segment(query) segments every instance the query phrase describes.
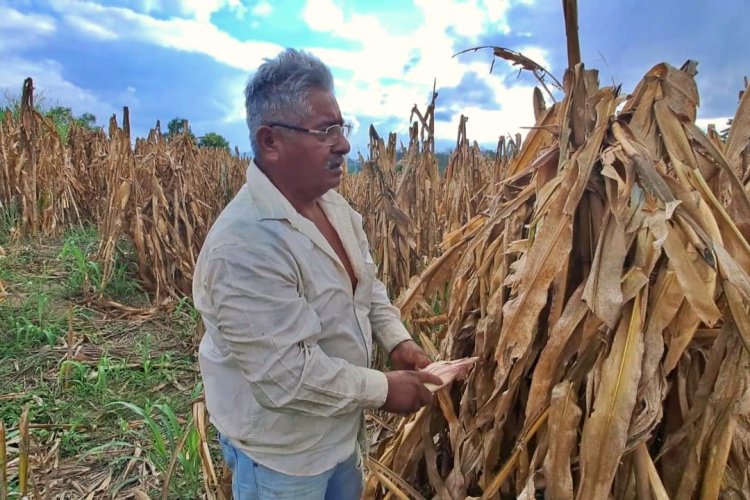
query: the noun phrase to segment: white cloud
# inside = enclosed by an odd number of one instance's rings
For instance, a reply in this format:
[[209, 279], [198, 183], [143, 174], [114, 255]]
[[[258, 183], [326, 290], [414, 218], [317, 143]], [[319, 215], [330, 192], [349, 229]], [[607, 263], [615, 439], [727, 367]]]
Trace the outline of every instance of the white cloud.
[[48, 16], [39, 14], [26, 14], [14, 9], [0, 5], [0, 29], [12, 28], [26, 31], [30, 31], [38, 33], [52, 33], [55, 29], [55, 20]]
[[344, 23], [344, 17], [342, 9], [335, 5], [332, 0], [308, 0], [305, 5], [302, 15], [303, 19], [312, 30], [324, 32], [334, 32], [342, 27]]
[[250, 11], [251, 14], [256, 17], [267, 17], [273, 12], [273, 8], [271, 4], [266, 0], [260, 0]]
[[[240, 6], [239, 0], [216, 0], [204, 2], [197, 0], [183, 0], [182, 7], [191, 10], [195, 17], [191, 19], [177, 18], [159, 19], [123, 8], [101, 6], [92, 2], [79, 2], [70, 4], [61, 0], [52, 0], [52, 6], [63, 15], [76, 17], [95, 25], [103, 32], [118, 32], [123, 40], [135, 40], [177, 50], [205, 54], [225, 64], [246, 71], [256, 68], [265, 58], [275, 55], [283, 48], [279, 45], [267, 42], [241, 41], [220, 30], [204, 17], [222, 6]], [[86, 29], [85, 33], [90, 33], [90, 29]], [[83, 29], [79, 22], [78, 29]]]
[[73, 27], [99, 40], [113, 40], [117, 39], [117, 35], [112, 31], [105, 28], [96, 23], [76, 15], [66, 16], [66, 21]]
[[709, 125], [714, 125], [719, 132], [728, 127], [727, 123], [729, 119], [734, 118], [729, 116], [722, 117], [697, 118], [695, 122], [697, 126], [706, 131]]
[[[392, 33], [384, 22], [372, 15], [363, 15], [340, 8], [330, 0], [307, 0], [302, 17], [311, 29], [351, 41], [352, 49], [310, 49], [332, 68], [342, 69], [353, 74], [352, 78], [337, 80], [337, 94], [342, 110], [369, 117], [382, 117], [382, 122], [400, 123], [400, 133], [406, 133], [409, 114], [414, 103], [424, 110], [430, 98], [433, 81], [440, 87], [456, 87], [467, 72], [473, 72], [494, 91], [494, 100], [485, 107], [463, 108], [464, 104], [437, 100], [437, 110], [449, 110], [453, 116], [450, 125], [438, 122], [435, 133], [438, 139], [455, 139], [460, 112], [470, 117], [472, 139], [495, 142], [499, 134], [519, 132], [519, 126], [534, 125], [531, 98], [533, 86], [519, 85], [508, 88], [497, 74], [489, 74], [490, 55], [485, 63], [467, 63], [465, 57], [451, 57], [456, 50], [451, 33], [467, 37], [479, 35], [491, 28], [495, 31], [510, 32], [506, 17], [511, 5], [509, 0], [474, 0], [463, 2], [444, 0], [415, 0], [415, 4], [423, 10], [424, 22], [408, 34]], [[547, 52], [537, 47], [523, 47], [523, 53], [544, 65], [547, 61]], [[498, 61], [494, 73], [513, 71]], [[497, 107], [496, 103], [502, 104], [502, 110], [486, 110]]]
[[101, 122], [112, 113], [115, 108], [101, 101], [98, 97], [88, 90], [81, 88], [66, 80], [62, 75], [62, 66], [57, 62], [45, 59], [34, 63], [20, 58], [4, 56], [0, 61], [4, 69], [0, 74], [0, 88], [7, 90], [12, 97], [20, 93], [21, 85], [25, 78], [30, 77], [34, 80], [36, 102], [48, 107], [59, 105], [69, 106], [76, 115], [85, 112], [93, 112]]
[[141, 0], [142, 11], [147, 13], [155, 11], [161, 10], [162, 6], [160, 0]]
[[535, 122], [533, 112], [532, 102], [533, 88], [525, 87], [518, 87], [506, 88], [498, 86], [497, 99], [501, 104], [501, 110], [487, 109], [478, 105], [457, 107], [448, 107], [452, 112], [452, 118], [449, 124], [437, 122], [436, 127], [436, 136], [441, 139], [455, 139], [457, 134], [459, 119], [461, 114], [468, 116], [467, 129], [468, 137], [481, 143], [496, 143], [500, 135], [513, 135], [517, 133], [526, 134], [524, 127], [533, 126]]
[[531, 46], [521, 46], [514, 50], [522, 54], [526, 57], [530, 59], [546, 69], [550, 69], [551, 63], [548, 57], [548, 51], [543, 48], [539, 47]]
[[28, 48], [41, 42], [44, 38], [53, 34], [57, 28], [55, 21], [52, 17], [39, 14], [26, 14], [14, 9], [0, 4], [0, 53], [7, 51], [10, 52], [17, 49]]
[[240, 121], [244, 123], [246, 114], [245, 109], [244, 87], [247, 82], [247, 77], [243, 77], [231, 78], [221, 83], [221, 87], [217, 93], [228, 97], [226, 102], [217, 103], [225, 112], [222, 122], [227, 122]]
[[[520, 125], [531, 125], [531, 86], [507, 88], [499, 76], [489, 74], [489, 54], [486, 63], [468, 63], [466, 57], [451, 57], [456, 50], [454, 34], [470, 38], [489, 30], [506, 32], [510, 30], [506, 18], [512, 2], [529, 0], [470, 0], [459, 2], [444, 0], [413, 0], [423, 12], [423, 21], [410, 32], [394, 32], [388, 20], [352, 11], [352, 4], [337, 5], [333, 0], [308, 0], [300, 14], [311, 30], [331, 35], [331, 39], [344, 41], [339, 49], [308, 47], [336, 72], [348, 76], [337, 79], [337, 95], [345, 116], [373, 119], [380, 123], [399, 123], [402, 134], [407, 128], [410, 109], [416, 104], [422, 109], [427, 105], [434, 79], [439, 87], [455, 87], [466, 73], [473, 70], [494, 92], [495, 103], [489, 103], [484, 109], [503, 105], [502, 111], [486, 111], [482, 109], [459, 109], [463, 104], [438, 101], [438, 110], [449, 110], [456, 124], [461, 111], [470, 116], [472, 139], [494, 142], [498, 135]], [[240, 17], [249, 11], [255, 18], [269, 15], [274, 11], [268, 0], [246, 5], [239, 0], [141, 0], [141, 13], [127, 8], [103, 6], [91, 0], [76, 1], [50, 0], [51, 6], [75, 29], [99, 39], [110, 39], [116, 34], [124, 41], [132, 40], [171, 49], [208, 55], [218, 61], [248, 73], [284, 48], [280, 44], [256, 41], [240, 41], [211, 23], [210, 18], [215, 11], [228, 8]], [[244, 107], [239, 90], [245, 82], [221, 82], [232, 87], [223, 94], [233, 96], [226, 105], [224, 120], [232, 122], [244, 119]], [[523, 53], [544, 65], [547, 53], [535, 47], [524, 47]], [[455, 139], [455, 126], [438, 123], [437, 138]], [[36, 24], [54, 29], [54, 19], [26, 20], [27, 24]], [[153, 11], [188, 17], [155, 18], [147, 13]], [[502, 62], [497, 63], [495, 73], [503, 73]]]
[[238, 18], [242, 19], [248, 10], [241, 0], [179, 0], [180, 9], [185, 15], [193, 17], [200, 21], [209, 21], [211, 14], [224, 8], [228, 8], [235, 13]]
[[444, 29], [450, 27], [456, 34], [467, 37], [472, 37], [483, 33], [488, 26], [505, 33], [509, 32], [509, 28], [505, 20], [505, 16], [510, 6], [510, 0], [471, 0], [463, 2], [457, 2], [453, 0], [414, 0], [414, 3], [424, 11], [427, 25]]

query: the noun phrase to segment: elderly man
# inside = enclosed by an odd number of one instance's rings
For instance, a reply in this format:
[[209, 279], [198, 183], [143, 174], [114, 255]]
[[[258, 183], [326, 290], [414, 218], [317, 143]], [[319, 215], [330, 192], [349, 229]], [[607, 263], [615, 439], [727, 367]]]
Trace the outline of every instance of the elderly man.
[[[431, 396], [424, 383], [441, 383], [438, 377], [418, 371], [431, 362], [402, 326], [398, 311], [390, 303], [384, 286], [377, 278], [360, 217], [333, 189], [340, 184], [343, 161], [350, 148], [347, 138], [350, 127], [344, 123], [334, 94], [332, 72], [313, 55], [290, 49], [262, 64], [245, 88], [247, 121], [255, 157], [247, 172], [247, 182], [213, 224], [201, 251], [194, 275], [193, 298], [207, 328], [198, 352], [208, 409], [219, 434], [224, 456], [233, 473], [234, 498], [355, 499], [361, 496], [363, 482], [358, 436], [363, 437], [363, 409], [378, 409], [401, 414], [412, 413], [429, 402]], [[386, 373], [371, 369], [373, 336], [388, 354], [394, 370]]]

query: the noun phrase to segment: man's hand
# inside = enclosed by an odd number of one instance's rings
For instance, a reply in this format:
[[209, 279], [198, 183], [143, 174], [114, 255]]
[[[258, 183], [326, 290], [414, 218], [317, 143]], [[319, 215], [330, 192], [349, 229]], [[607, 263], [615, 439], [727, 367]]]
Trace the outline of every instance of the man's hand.
[[388, 392], [386, 400], [381, 409], [390, 412], [404, 415], [412, 413], [429, 403], [432, 397], [432, 393], [427, 388], [424, 384], [442, 384], [441, 379], [436, 375], [426, 372], [403, 370], [398, 370], [385, 373], [388, 384]]
[[407, 340], [398, 344], [389, 354], [390, 359], [393, 370], [419, 370], [429, 365], [432, 361], [423, 350], [412, 340]]

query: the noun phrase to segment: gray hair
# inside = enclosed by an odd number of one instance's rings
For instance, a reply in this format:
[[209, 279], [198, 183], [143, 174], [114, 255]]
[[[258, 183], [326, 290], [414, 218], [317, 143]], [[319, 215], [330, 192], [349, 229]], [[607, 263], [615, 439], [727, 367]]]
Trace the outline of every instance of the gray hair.
[[288, 48], [272, 59], [267, 59], [249, 80], [245, 88], [246, 121], [249, 129], [251, 146], [254, 153], [257, 157], [259, 150], [256, 136], [259, 126], [275, 122], [285, 122], [294, 126], [312, 115], [307, 99], [311, 91], [320, 89], [326, 91], [333, 92], [334, 88], [333, 78], [330, 69], [316, 57], [306, 52]]

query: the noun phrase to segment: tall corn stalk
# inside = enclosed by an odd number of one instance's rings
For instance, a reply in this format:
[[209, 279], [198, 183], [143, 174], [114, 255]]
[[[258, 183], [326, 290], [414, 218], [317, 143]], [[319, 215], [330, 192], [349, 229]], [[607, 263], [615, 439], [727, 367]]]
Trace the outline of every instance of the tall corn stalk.
[[[596, 73], [577, 65], [565, 75], [566, 98], [545, 111], [513, 160], [486, 217], [473, 220], [446, 238], [445, 250], [397, 300], [406, 315], [448, 283], [450, 300], [439, 353], [442, 360], [478, 355], [481, 361], [467, 381], [439, 391], [435, 404], [404, 420], [374, 451], [378, 471], [368, 476], [367, 498], [406, 497], [397, 477], [423, 494], [449, 498], [513, 496], [531, 498], [541, 489], [550, 498], [631, 498], [635, 491], [642, 498], [742, 495], [750, 484], [748, 427], [750, 319], [750, 251], [747, 227], [750, 217], [747, 188], [743, 184], [748, 169], [735, 152], [747, 148], [747, 142], [721, 144], [694, 126], [698, 98], [691, 63], [679, 70], [662, 63], [649, 71], [618, 114], [615, 109], [623, 100], [616, 88], [599, 88]], [[748, 107], [741, 101], [734, 124], [747, 123]], [[750, 128], [733, 127], [733, 137], [746, 137]], [[391, 480], [383, 482], [383, 470], [389, 471]]]
[[[100, 235], [102, 239], [98, 259], [105, 263], [113, 263], [116, 242], [124, 235], [134, 243], [138, 260], [139, 275], [146, 288], [154, 293], [157, 306], [165, 300], [176, 299], [191, 293], [192, 273], [199, 250], [211, 224], [244, 181], [248, 162], [223, 150], [198, 148], [186, 134], [168, 141], [156, 130], [152, 130], [147, 139], [137, 139], [135, 148], [131, 150], [129, 135], [113, 123], [110, 128], [110, 177], [107, 182], [108, 208], [100, 224]], [[105, 279], [112, 276], [112, 266], [106, 266]]]
[[24, 82], [21, 102], [20, 115], [17, 120], [9, 113], [0, 125], [0, 205], [8, 207], [16, 203], [21, 211], [17, 229], [20, 237], [52, 234], [72, 224], [80, 222], [81, 216], [79, 207], [82, 199], [81, 187], [70, 162], [67, 148], [62, 142], [51, 120], [34, 109], [33, 81], [28, 77]]

